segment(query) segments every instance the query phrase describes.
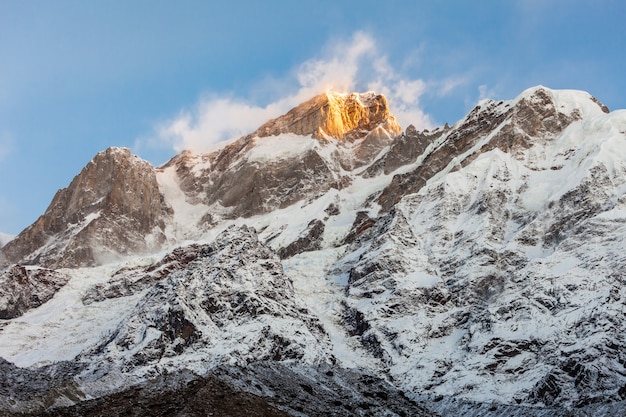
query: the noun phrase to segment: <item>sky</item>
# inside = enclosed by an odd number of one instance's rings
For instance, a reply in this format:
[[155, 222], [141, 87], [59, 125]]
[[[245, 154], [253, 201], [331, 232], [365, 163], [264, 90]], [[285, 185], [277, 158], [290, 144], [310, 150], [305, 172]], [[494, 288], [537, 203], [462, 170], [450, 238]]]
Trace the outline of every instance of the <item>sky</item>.
[[227, 2], [144, 0], [105, 1], [57, 0], [0, 0], [0, 232], [17, 234], [43, 214], [58, 189], [66, 187], [95, 154], [111, 146], [125, 146], [157, 167], [185, 148], [204, 153], [221, 145], [225, 140], [251, 132], [267, 120], [326, 90], [384, 93], [402, 127], [430, 128], [460, 120], [481, 98], [512, 99], [527, 88], [538, 85], [556, 89], [586, 90], [612, 109], [626, 109], [626, 3], [622, 0], [582, 0], [382, 1], [378, 0], [301, 2], [281, 0], [268, 2], [231, 0]]

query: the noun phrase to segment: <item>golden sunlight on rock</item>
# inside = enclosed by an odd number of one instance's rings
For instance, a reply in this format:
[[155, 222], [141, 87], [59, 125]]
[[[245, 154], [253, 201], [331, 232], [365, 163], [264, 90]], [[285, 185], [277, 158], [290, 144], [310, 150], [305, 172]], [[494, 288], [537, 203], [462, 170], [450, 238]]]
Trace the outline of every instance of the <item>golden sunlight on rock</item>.
[[329, 92], [319, 95], [296, 107], [284, 115], [266, 123], [254, 133], [260, 137], [274, 136], [284, 133], [292, 133], [305, 136], [312, 135], [317, 139], [330, 138], [341, 139], [351, 141], [363, 138], [373, 131], [386, 134], [391, 137], [401, 134], [402, 130], [396, 119], [391, 113], [386, 98], [373, 92], [345, 94], [333, 92]]

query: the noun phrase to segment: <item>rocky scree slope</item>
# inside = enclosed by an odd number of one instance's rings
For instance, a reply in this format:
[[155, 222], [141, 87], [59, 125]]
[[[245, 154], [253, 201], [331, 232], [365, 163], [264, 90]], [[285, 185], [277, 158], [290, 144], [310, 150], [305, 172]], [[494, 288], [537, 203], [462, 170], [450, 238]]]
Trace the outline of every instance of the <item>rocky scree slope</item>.
[[[2, 252], [10, 261], [55, 266], [94, 265], [107, 257], [74, 255], [86, 220], [94, 221], [121, 206], [124, 239], [104, 227], [88, 236], [115, 256], [163, 248], [169, 254], [136, 258], [99, 268], [62, 270], [71, 277], [48, 303], [20, 308], [21, 321], [7, 320], [0, 331], [5, 358], [24, 367], [40, 367], [39, 378], [29, 369], [6, 366], [4, 410], [37, 410], [103, 397], [189, 368], [199, 380], [217, 375], [230, 387], [263, 398], [292, 415], [427, 415], [431, 413], [475, 415], [613, 415], [623, 410], [626, 393], [624, 300], [626, 199], [626, 112], [610, 111], [587, 93], [536, 87], [507, 102], [483, 101], [456, 125], [420, 132], [411, 125], [401, 134], [383, 96], [323, 94], [210, 155], [180, 154], [158, 170], [147, 166], [144, 177], [151, 204], [139, 212], [114, 198], [84, 200], [101, 211], [80, 209], [68, 231], [45, 229], [55, 222], [41, 219], [15, 239], [27, 243], [37, 230], [47, 230], [48, 243], [19, 252], [9, 244]], [[36, 314], [55, 300], [69, 300], [56, 314], [77, 314], [96, 323], [105, 306], [117, 306], [120, 314], [95, 343], [67, 340], [80, 353], [67, 362], [57, 362], [43, 339], [19, 342], [19, 334], [39, 321]], [[26, 392], [41, 388], [47, 403], [24, 396], [12, 387], [11, 378], [21, 380]], [[63, 375], [59, 384], [42, 382], [42, 375]], [[103, 154], [124, 155], [144, 167], [125, 150], [110, 149]], [[140, 214], [154, 220], [132, 222]], [[116, 242], [132, 241], [137, 245], [116, 246]]]

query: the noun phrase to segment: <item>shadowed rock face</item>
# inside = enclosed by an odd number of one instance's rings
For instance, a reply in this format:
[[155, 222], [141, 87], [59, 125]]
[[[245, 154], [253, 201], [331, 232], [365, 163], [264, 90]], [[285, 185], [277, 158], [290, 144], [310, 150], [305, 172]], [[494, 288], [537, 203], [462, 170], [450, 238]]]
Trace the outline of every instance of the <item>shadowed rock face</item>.
[[38, 220], [2, 249], [2, 253], [7, 263], [37, 264], [48, 267], [71, 267], [90, 266], [120, 255], [147, 251], [164, 241], [164, 219], [169, 215], [170, 211], [159, 190], [154, 169], [150, 164], [131, 154], [128, 149], [110, 148], [98, 154], [74, 179], [69, 187], [58, 191], [47, 210]]
[[382, 95], [377, 95], [373, 93], [353, 94], [344, 94], [328, 92], [317, 96], [291, 110], [285, 115], [267, 122], [259, 128], [255, 134], [261, 137], [274, 136], [284, 133], [293, 133], [298, 135], [307, 136], [311, 135], [318, 139], [329, 137], [337, 139], [354, 140], [363, 138], [380, 127], [386, 131], [389, 136], [394, 137], [402, 131], [395, 118], [390, 112], [386, 98]]
[[[211, 225], [217, 216], [228, 218], [247, 217], [286, 207], [300, 200], [326, 192], [330, 188], [340, 189], [348, 184], [348, 180], [336, 174], [332, 166], [313, 149], [296, 157], [260, 163], [246, 160], [246, 153], [253, 145], [253, 138], [245, 137], [217, 153], [208, 156], [207, 161], [202, 168], [198, 169], [196, 156], [184, 153], [171, 160], [164, 168], [174, 167], [181, 188], [190, 202], [217, 205], [221, 208], [212, 211], [205, 218], [206, 223]], [[245, 140], [251, 143], [244, 144]]]
[[[467, 165], [481, 154], [497, 148], [507, 153], [516, 154], [531, 147], [534, 141], [547, 140], [562, 130], [579, 117], [577, 114], [567, 114], [561, 113], [547, 91], [538, 88], [530, 97], [521, 99], [514, 107], [491, 101], [475, 107], [461, 123], [448, 132], [444, 142], [424, 156], [423, 163], [411, 172], [395, 176], [390, 184], [377, 199], [385, 211], [389, 210], [405, 195], [417, 192], [425, 185], [428, 180], [448, 166], [455, 159], [459, 160], [459, 165], [455, 169]], [[404, 137], [416, 137], [412, 142], [420, 149], [426, 150], [425, 141], [415, 132], [407, 132]], [[392, 168], [398, 165], [398, 152], [390, 152], [387, 157]], [[491, 132], [491, 138], [479, 150], [466, 154]], [[404, 147], [398, 145], [397, 150], [403, 153]]]
[[0, 275], [0, 319], [9, 319], [19, 317], [29, 310], [40, 306], [52, 298], [57, 291], [67, 283], [70, 277], [56, 271], [40, 268], [32, 269], [28, 269], [22, 266], [15, 265]]

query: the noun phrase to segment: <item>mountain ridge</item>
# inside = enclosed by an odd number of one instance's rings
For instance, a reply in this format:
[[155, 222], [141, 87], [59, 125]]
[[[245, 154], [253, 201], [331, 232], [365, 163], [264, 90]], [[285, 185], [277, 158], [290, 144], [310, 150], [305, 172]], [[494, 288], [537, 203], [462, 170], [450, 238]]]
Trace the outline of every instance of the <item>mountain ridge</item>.
[[[180, 154], [159, 168], [148, 167], [125, 150], [107, 150], [113, 161], [134, 161], [117, 178], [142, 177], [132, 199], [120, 199], [110, 184], [99, 191], [114, 198], [89, 197], [87, 205], [66, 203], [64, 213], [76, 225], [99, 210], [119, 217], [126, 235], [147, 236], [157, 227], [159, 238], [100, 265], [77, 269], [67, 251], [38, 252], [31, 262], [58, 257], [69, 267], [57, 271], [66, 282], [54, 288], [33, 277], [42, 265], [0, 274], [0, 282], [10, 282], [46, 301], [39, 305], [13, 301], [0, 285], [0, 305], [18, 305], [0, 329], [1, 355], [21, 368], [9, 368], [4, 378], [18, 378], [58, 407], [129, 390], [135, 384], [190, 369], [199, 378], [216, 377], [238, 391], [258, 395], [292, 415], [323, 415], [331, 409], [339, 415], [399, 415], [423, 414], [508, 415], [613, 415], [625, 406], [626, 322], [623, 318], [626, 232], [626, 110], [610, 111], [587, 92], [549, 89], [538, 85], [509, 101], [482, 101], [454, 125], [421, 132], [411, 126], [394, 136], [379, 133], [385, 123], [364, 110], [374, 106], [374, 114], [386, 114], [386, 101], [373, 94], [336, 96], [357, 106], [364, 124], [350, 122], [336, 139], [306, 122], [291, 130], [311, 132], [304, 136], [289, 130], [295, 113], [323, 122], [323, 96], [208, 155]], [[1, 384], [17, 401], [0, 408], [15, 411], [54, 409]], [[31, 369], [62, 376], [58, 385], [42, 383]], [[62, 330], [93, 328], [82, 337]], [[132, 214], [137, 205], [158, 216]], [[114, 249], [119, 241], [112, 233], [104, 242]], [[352, 391], [336, 396], [328, 386]], [[119, 211], [103, 209], [112, 200]], [[152, 205], [137, 204], [143, 194]], [[125, 220], [139, 216], [138, 226]]]
[[312, 136], [317, 139], [330, 138], [353, 141], [364, 137], [369, 134], [395, 136], [400, 133], [401, 129], [395, 118], [390, 112], [386, 97], [373, 92], [348, 94], [329, 91], [319, 95], [295, 107], [284, 115], [265, 123], [252, 134], [261, 137], [274, 136], [284, 133], [292, 133], [303, 136]]

